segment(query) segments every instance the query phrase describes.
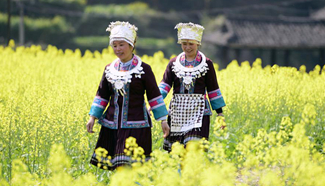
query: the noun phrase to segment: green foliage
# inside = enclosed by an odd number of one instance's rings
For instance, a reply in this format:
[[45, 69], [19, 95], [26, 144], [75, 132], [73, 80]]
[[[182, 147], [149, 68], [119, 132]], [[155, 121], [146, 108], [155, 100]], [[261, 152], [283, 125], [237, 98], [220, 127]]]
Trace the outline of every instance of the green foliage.
[[[138, 37], [137, 39], [136, 46], [136, 50], [155, 52], [157, 49], [166, 51], [166, 56], [169, 56], [175, 53], [175, 42], [173, 38], [163, 39], [152, 38], [148, 38]], [[74, 37], [73, 39], [73, 43], [83, 49], [88, 49], [93, 50], [91, 49], [106, 48], [109, 44], [109, 37], [108, 35], [106, 36], [98, 36], [78, 37]]]
[[87, 6], [85, 10], [86, 15], [87, 14], [93, 14], [91, 13], [105, 15], [109, 17], [117, 17], [115, 16], [124, 17], [137, 16], [148, 15], [152, 15], [156, 12], [145, 3], [141, 2], [133, 2], [135, 3], [125, 4], [119, 4], [99, 5]]
[[[138, 39], [137, 51], [142, 54], [152, 54], [159, 50], [163, 51], [169, 56], [177, 52], [179, 48], [175, 43], [171, 34], [175, 34], [173, 27], [177, 20], [176, 18], [174, 23], [161, 17], [162, 13], [153, 9], [143, 2], [133, 2], [129, 4], [115, 4], [109, 3], [90, 5], [95, 2], [90, 2], [86, 5], [84, 0], [70, 0], [66, 1], [62, 0], [57, 1], [51, 0], [41, 0], [34, 3], [26, 3], [26, 7], [39, 7], [41, 11], [29, 11], [25, 12], [25, 45], [36, 44], [40, 44], [45, 47], [48, 44], [54, 45], [60, 48], [79, 48], [83, 52], [87, 50], [95, 51], [107, 47], [108, 43], [108, 37], [102, 36], [105, 34], [110, 35], [105, 30], [108, 24], [113, 21], [119, 20], [124, 21], [128, 21], [136, 25], [139, 29], [138, 36], [145, 39]], [[19, 33], [19, 19], [17, 5], [13, 3], [13, 7], [17, 8], [12, 11], [11, 22], [11, 39], [18, 41]], [[7, 15], [0, 12], [0, 44], [5, 44], [7, 33]], [[82, 17], [69, 16], [53, 16], [53, 12], [45, 13], [42, 11], [53, 6], [55, 11], [69, 12], [72, 14], [76, 12]], [[163, 32], [164, 28], [170, 28], [170, 30]]]
[[72, 5], [70, 4], [81, 5], [85, 5], [87, 4], [87, 0], [38, 0], [41, 2], [55, 4], [67, 4]]
[[146, 49], [155, 48], [159, 48], [164, 49], [173, 45], [175, 45], [175, 41], [174, 38], [159, 39], [155, 38], [145, 38], [139, 37], [136, 44], [137, 46], [138, 47]]
[[89, 47], [87, 48], [96, 47], [101, 47], [103, 48], [108, 46], [109, 42], [109, 37], [107, 36], [90, 36], [86, 37], [75, 37], [73, 38], [73, 42], [77, 45], [81, 46], [82, 47]]
[[[25, 16], [24, 18], [24, 22], [26, 42], [32, 41], [34, 42], [45, 43], [50, 42], [53, 44], [59, 44], [62, 42], [66, 42], [71, 34], [74, 33], [74, 28], [70, 26], [70, 24], [66, 22], [65, 18], [61, 16], [55, 16], [52, 18], [36, 18], [36, 19]], [[11, 26], [12, 36], [17, 39], [18, 34], [20, 18], [19, 16], [11, 16]], [[7, 28], [7, 14], [0, 14], [0, 35], [6, 35]]]

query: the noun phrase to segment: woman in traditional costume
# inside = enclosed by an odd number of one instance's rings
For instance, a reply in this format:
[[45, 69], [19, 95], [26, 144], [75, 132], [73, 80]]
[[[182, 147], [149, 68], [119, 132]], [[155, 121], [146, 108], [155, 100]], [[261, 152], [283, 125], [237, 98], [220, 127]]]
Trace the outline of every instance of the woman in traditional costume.
[[125, 143], [127, 138], [132, 137], [136, 139], [136, 143], [144, 150], [144, 155], [149, 158], [152, 148], [151, 120], [147, 110], [144, 96], [145, 92], [155, 119], [162, 121], [161, 125], [164, 133], [164, 137], [168, 135], [169, 129], [166, 119], [168, 113], [162, 96], [157, 85], [154, 75], [149, 65], [141, 61], [140, 57], [133, 53], [136, 37], [137, 28], [129, 23], [116, 21], [110, 24], [106, 31], [110, 31], [110, 42], [115, 54], [118, 58], [106, 66], [94, 100], [89, 113], [90, 118], [87, 124], [87, 131], [93, 134], [93, 126], [96, 119], [98, 119], [98, 123], [102, 125], [96, 147], [96, 149], [106, 149], [106, 153], [100, 150], [94, 152], [90, 162], [94, 165], [104, 169], [114, 169], [122, 165], [129, 164], [133, 161], [125, 152], [126, 147]]
[[218, 116], [223, 116], [222, 109], [225, 105], [225, 103], [220, 91], [214, 67], [212, 61], [201, 52], [198, 50], [200, 45], [204, 28], [200, 25], [191, 23], [180, 23], [175, 26], [178, 31], [178, 42], [181, 46], [183, 52], [176, 57], [170, 60], [163, 75], [163, 79], [159, 85], [159, 89], [164, 99], [173, 86], [173, 96], [170, 104], [168, 121], [171, 131], [169, 135], [164, 140], [164, 149], [170, 151], [173, 143], [177, 141], [185, 145], [188, 142], [192, 140], [198, 140], [203, 138], [207, 139], [209, 138], [210, 116], [212, 113], [211, 108], [217, 112]]

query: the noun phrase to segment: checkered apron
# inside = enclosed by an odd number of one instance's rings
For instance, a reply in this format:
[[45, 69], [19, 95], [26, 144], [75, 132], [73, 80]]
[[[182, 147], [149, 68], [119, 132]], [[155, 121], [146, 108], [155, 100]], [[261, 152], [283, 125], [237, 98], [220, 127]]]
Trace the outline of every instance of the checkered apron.
[[202, 120], [204, 112], [204, 108], [205, 104], [204, 95], [200, 94], [174, 94], [170, 104], [171, 127], [171, 135], [182, 135], [187, 132], [195, 128], [198, 128], [202, 126]]

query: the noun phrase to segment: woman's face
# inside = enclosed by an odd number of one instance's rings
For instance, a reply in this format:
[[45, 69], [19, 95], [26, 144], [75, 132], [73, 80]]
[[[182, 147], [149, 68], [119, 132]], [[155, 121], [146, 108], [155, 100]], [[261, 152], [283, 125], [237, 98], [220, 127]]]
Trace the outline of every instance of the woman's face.
[[116, 40], [118, 41], [114, 41], [112, 45], [115, 54], [122, 62], [126, 62], [130, 60], [131, 60], [132, 56], [133, 47], [128, 43], [126, 41], [120, 40]]
[[183, 41], [181, 44], [181, 45], [183, 52], [185, 52], [186, 57], [191, 59], [196, 57], [197, 51], [198, 51], [198, 47], [199, 45], [195, 43], [191, 42], [193, 40], [185, 40], [187, 41]]

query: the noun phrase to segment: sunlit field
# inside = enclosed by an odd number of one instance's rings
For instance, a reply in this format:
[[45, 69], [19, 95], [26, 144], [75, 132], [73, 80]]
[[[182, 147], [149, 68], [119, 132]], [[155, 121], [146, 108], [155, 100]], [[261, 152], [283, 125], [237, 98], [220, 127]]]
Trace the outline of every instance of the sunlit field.
[[[227, 105], [224, 109], [226, 130], [219, 130], [224, 121], [214, 113], [211, 119], [210, 139], [189, 144], [185, 150], [180, 144], [175, 144], [170, 154], [162, 150], [163, 141], [160, 123], [153, 121], [153, 151], [151, 161], [141, 163], [142, 156], [134, 140], [130, 139], [128, 151], [138, 162], [129, 167], [113, 171], [102, 170], [88, 164], [98, 137], [100, 125], [96, 123], [95, 134], [88, 134], [85, 127], [89, 111], [105, 66], [116, 58], [111, 48], [106, 48], [101, 51], [92, 52], [87, 51], [83, 56], [79, 50], [60, 50], [50, 45], [43, 51], [40, 46], [15, 47], [12, 41], [10, 47], [0, 47], [0, 135], [0, 185], [155, 185], [205, 185], [324, 185], [325, 181], [325, 67], [316, 66], [313, 71], [306, 72], [304, 65], [298, 69], [290, 67], [268, 66], [262, 68], [262, 62], [259, 58], [251, 65], [247, 62], [232, 61], [226, 69], [218, 70], [218, 65], [215, 66], [220, 87]], [[166, 56], [160, 51], [153, 56], [141, 56], [142, 60], [151, 65], [158, 83], [161, 79], [170, 56]], [[171, 97], [170, 94], [165, 101], [167, 105]]]

